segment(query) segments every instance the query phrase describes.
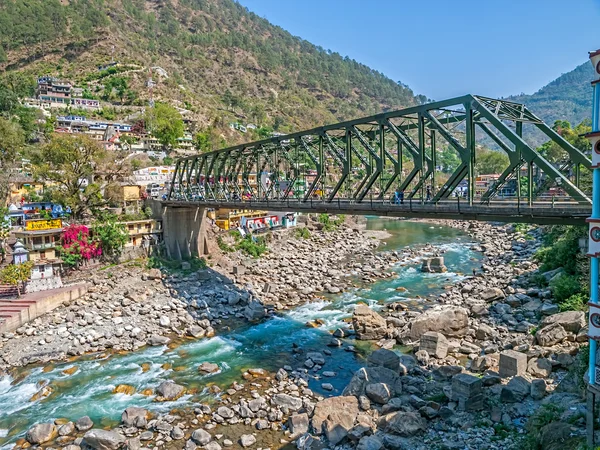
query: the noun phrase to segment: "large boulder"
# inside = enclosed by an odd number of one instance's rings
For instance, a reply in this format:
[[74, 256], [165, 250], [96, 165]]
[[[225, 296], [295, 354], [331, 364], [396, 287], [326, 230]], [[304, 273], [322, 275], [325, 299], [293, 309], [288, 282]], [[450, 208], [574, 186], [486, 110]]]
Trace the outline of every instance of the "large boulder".
[[165, 381], [159, 385], [156, 389], [156, 393], [159, 400], [164, 401], [170, 401], [175, 400], [183, 395], [185, 391], [185, 387], [170, 381]]
[[53, 423], [41, 423], [35, 425], [29, 429], [26, 435], [26, 439], [29, 443], [34, 444], [41, 444], [50, 441], [54, 439], [58, 436], [58, 431], [56, 427]]
[[343, 391], [343, 395], [347, 396], [350, 395], [357, 397], [362, 395], [366, 395], [366, 389], [369, 384], [378, 383], [382, 383], [386, 385], [390, 392], [390, 398], [402, 394], [402, 385], [400, 376], [395, 372], [384, 367], [363, 367], [356, 372], [351, 380]]
[[368, 356], [367, 361], [368, 365], [373, 366], [379, 366], [387, 368], [396, 372], [399, 370], [400, 364], [400, 356], [394, 352], [390, 350], [384, 349], [378, 349], [372, 353]]
[[525, 378], [521, 376], [516, 376], [511, 379], [507, 385], [503, 386], [500, 397], [501, 401], [508, 403], [513, 403], [520, 402], [531, 393], [531, 385], [530, 381]]
[[205, 430], [200, 428], [194, 431], [193, 432], [191, 436], [192, 441], [193, 441], [197, 444], [203, 446], [209, 443], [212, 439], [212, 438], [211, 434], [206, 431]]
[[552, 324], [559, 324], [567, 331], [578, 333], [581, 329], [587, 325], [584, 311], [568, 311], [551, 315], [541, 320], [540, 327], [542, 329]]
[[537, 330], [535, 337], [539, 345], [544, 346], [551, 346], [561, 342], [567, 337], [567, 333], [563, 327], [558, 323], [553, 323], [543, 328]]
[[286, 407], [292, 411], [296, 411], [301, 408], [303, 403], [301, 398], [292, 396], [287, 394], [280, 393], [273, 395], [271, 401], [274, 405], [282, 407]]
[[352, 318], [353, 325], [357, 339], [364, 340], [377, 340], [386, 337], [387, 331], [387, 323], [385, 319], [377, 313], [373, 311], [365, 304], [358, 304], [355, 309]]
[[396, 411], [381, 417], [379, 424], [379, 428], [387, 433], [390, 433], [406, 437], [409, 437], [426, 430], [426, 421], [419, 415], [412, 412]]
[[366, 385], [365, 392], [368, 398], [373, 401], [380, 404], [386, 404], [390, 400], [391, 396], [391, 390], [387, 384], [383, 383], [371, 383]]
[[422, 262], [421, 271], [428, 273], [442, 273], [447, 272], [447, 268], [444, 263], [444, 257], [432, 257], [430, 258], [425, 258]]
[[576, 433], [573, 433], [573, 428], [570, 424], [563, 422], [558, 422], [554, 421], [546, 425], [540, 429], [540, 442], [542, 450], [558, 450], [578, 448], [579, 438]]
[[266, 311], [264, 305], [260, 302], [256, 300], [252, 300], [254, 301], [250, 301], [244, 310], [244, 314], [245, 318], [249, 321], [256, 321], [261, 319], [266, 316]]
[[125, 437], [122, 435], [114, 431], [98, 429], [91, 429], [83, 436], [82, 447], [86, 447], [97, 450], [116, 450], [122, 446], [125, 442]]
[[490, 301], [501, 299], [505, 297], [505, 296], [504, 292], [500, 289], [495, 287], [490, 287], [486, 289], [485, 289], [479, 294], [482, 299], [486, 301]]
[[331, 444], [335, 445], [342, 440], [353, 426], [359, 412], [358, 399], [353, 396], [341, 396], [339, 397], [331, 397], [316, 403], [311, 423], [314, 430], [315, 434], [319, 434], [324, 433]]
[[134, 426], [138, 427], [142, 427], [149, 415], [148, 411], [146, 409], [138, 407], [129, 407], [125, 409], [121, 416], [121, 421], [126, 427], [130, 427]]
[[446, 336], [453, 336], [451, 337], [463, 336], [467, 333], [469, 324], [468, 316], [468, 312], [465, 308], [450, 306], [446, 306], [441, 308], [431, 309], [418, 316], [411, 322], [410, 337], [415, 340], [419, 339], [425, 332], [433, 331], [442, 333]]

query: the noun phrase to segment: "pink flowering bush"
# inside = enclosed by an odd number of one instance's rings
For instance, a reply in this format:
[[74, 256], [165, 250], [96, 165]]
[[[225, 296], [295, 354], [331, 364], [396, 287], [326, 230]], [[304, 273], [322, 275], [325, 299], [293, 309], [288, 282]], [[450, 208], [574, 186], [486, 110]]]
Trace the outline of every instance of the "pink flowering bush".
[[60, 250], [63, 261], [67, 264], [73, 267], [78, 267], [82, 261], [89, 261], [90, 259], [99, 257], [102, 253], [99, 242], [91, 237], [89, 228], [84, 225], [72, 224], [63, 229], [61, 240]]

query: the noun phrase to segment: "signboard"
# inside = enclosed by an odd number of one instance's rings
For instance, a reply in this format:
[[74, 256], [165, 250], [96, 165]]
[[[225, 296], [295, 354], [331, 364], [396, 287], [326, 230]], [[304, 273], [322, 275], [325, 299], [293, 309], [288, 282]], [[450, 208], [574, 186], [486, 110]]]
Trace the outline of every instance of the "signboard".
[[44, 220], [30, 221], [26, 222], [26, 231], [33, 231], [46, 230], [62, 228], [62, 219], [53, 219], [51, 220]]
[[588, 303], [589, 307], [589, 318], [588, 337], [595, 340], [600, 340], [600, 304], [591, 303]]

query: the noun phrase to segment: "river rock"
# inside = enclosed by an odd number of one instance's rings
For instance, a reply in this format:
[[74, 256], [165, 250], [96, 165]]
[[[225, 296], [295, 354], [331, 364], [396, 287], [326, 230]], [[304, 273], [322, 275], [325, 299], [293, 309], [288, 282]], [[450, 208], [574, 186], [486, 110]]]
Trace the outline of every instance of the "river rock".
[[368, 398], [377, 403], [381, 404], [385, 404], [390, 400], [391, 396], [391, 391], [388, 385], [384, 383], [371, 383], [366, 385], [365, 392]]
[[357, 339], [364, 340], [376, 340], [385, 337], [387, 333], [387, 322], [382, 316], [371, 310], [366, 304], [358, 304], [355, 308], [352, 318], [352, 322], [356, 335]]
[[507, 385], [503, 386], [500, 397], [501, 401], [508, 403], [513, 403], [520, 402], [529, 394], [531, 390], [531, 386], [529, 381], [525, 378], [521, 376], [516, 376], [511, 379]]
[[298, 397], [294, 397], [287, 394], [280, 393], [274, 395], [271, 400], [273, 404], [278, 405], [276, 406], [286, 407], [292, 411], [298, 411], [302, 406], [302, 399]]
[[535, 400], [541, 400], [545, 396], [547, 387], [546, 381], [543, 379], [534, 379], [531, 383], [531, 388], [530, 393], [531, 397]]
[[432, 257], [430, 258], [425, 258], [422, 263], [421, 271], [427, 273], [442, 273], [447, 272], [447, 268], [444, 263], [444, 257]]
[[342, 440], [353, 426], [359, 411], [357, 398], [353, 396], [341, 396], [339, 397], [331, 397], [318, 402], [315, 407], [312, 419], [312, 426], [316, 434], [324, 434], [333, 446]]
[[395, 371], [399, 371], [400, 361], [400, 357], [394, 352], [390, 350], [384, 349], [378, 349], [370, 354], [367, 359], [368, 365], [375, 366], [381, 366], [389, 369]]
[[490, 287], [486, 289], [485, 289], [479, 294], [482, 299], [489, 302], [496, 300], [498, 300], [504, 298], [505, 296], [504, 292], [500, 289], [495, 287]]
[[86, 431], [92, 428], [93, 427], [93, 423], [89, 416], [83, 416], [75, 422], [75, 425], [78, 431]]
[[540, 327], [542, 329], [552, 324], [559, 324], [563, 329], [574, 333], [578, 333], [580, 329], [587, 325], [584, 311], [567, 311], [561, 313], [550, 315], [541, 320]]
[[406, 437], [413, 436], [426, 430], [426, 421], [419, 415], [412, 412], [396, 411], [382, 417], [379, 422], [379, 428], [386, 432]]
[[241, 446], [245, 448], [254, 445], [256, 442], [256, 437], [250, 434], [245, 434], [240, 437], [240, 442]]
[[295, 414], [290, 416], [288, 420], [288, 427], [292, 436], [293, 440], [295, 438], [293, 436], [298, 436], [308, 432], [309, 426], [309, 419], [308, 414], [304, 413], [300, 414]]
[[216, 364], [215, 363], [203, 362], [203, 363], [199, 365], [198, 370], [199, 372], [208, 374], [213, 373], [220, 371], [220, 367]]
[[125, 437], [117, 432], [113, 431], [98, 429], [91, 429], [83, 436], [82, 447], [86, 446], [92, 449], [99, 450], [116, 450], [122, 446], [125, 442]]
[[217, 414], [225, 419], [229, 419], [234, 417], [235, 414], [233, 410], [225, 406], [222, 406], [217, 409]]
[[126, 427], [130, 427], [135, 426], [141, 428], [144, 426], [149, 414], [147, 410], [143, 408], [137, 407], [129, 407], [124, 410], [121, 416], [121, 421]]
[[156, 388], [156, 392], [159, 398], [163, 401], [168, 401], [175, 400], [183, 395], [185, 391], [185, 387], [170, 381], [164, 381]]
[[254, 300], [250, 301], [244, 310], [244, 314], [245, 318], [249, 321], [256, 321], [261, 319], [266, 316], [266, 311], [263, 304], [258, 301]]
[[197, 429], [192, 433], [191, 438], [195, 443], [201, 446], [203, 446], [207, 444], [212, 440], [212, 436], [208, 432], [203, 429]]
[[72, 434], [75, 430], [75, 424], [71, 421], [64, 424], [58, 428], [58, 435], [61, 436], [66, 436]]
[[564, 328], [558, 323], [553, 323], [537, 331], [535, 336], [538, 343], [543, 346], [551, 346], [561, 342], [568, 336]]
[[402, 384], [400, 376], [395, 372], [384, 367], [363, 367], [356, 372], [351, 380], [343, 391], [343, 395], [347, 396], [350, 395], [357, 397], [362, 395], [366, 395], [366, 388], [369, 383], [384, 383], [389, 387], [391, 397], [402, 394]]
[[56, 427], [53, 423], [41, 423], [35, 425], [28, 430], [26, 435], [26, 439], [29, 443], [34, 444], [41, 444], [50, 441], [54, 439], [58, 436], [58, 431]]
[[373, 436], [363, 436], [358, 443], [356, 450], [380, 450], [384, 449], [382, 441], [376, 436], [372, 435]]
[[445, 335], [454, 337], [463, 336], [467, 333], [469, 324], [468, 317], [468, 313], [466, 309], [460, 307], [450, 306], [445, 306], [441, 308], [431, 309], [421, 314], [411, 322], [410, 337], [415, 340], [419, 339], [424, 334], [429, 331], [441, 332]]
[[550, 360], [546, 358], [531, 358], [528, 363], [527, 372], [536, 377], [545, 378], [549, 376], [552, 371], [552, 364]]
[[168, 344], [170, 342], [170, 338], [169, 338], [165, 336], [156, 335], [152, 335], [148, 340], [148, 344], [152, 346], [159, 346]]

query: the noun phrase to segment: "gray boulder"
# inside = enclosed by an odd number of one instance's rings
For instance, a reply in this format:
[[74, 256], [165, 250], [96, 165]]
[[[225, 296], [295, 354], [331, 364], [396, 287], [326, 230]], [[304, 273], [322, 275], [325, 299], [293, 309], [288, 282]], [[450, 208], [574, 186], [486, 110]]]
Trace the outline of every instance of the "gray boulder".
[[82, 447], [86, 446], [92, 449], [99, 450], [116, 450], [122, 446], [125, 442], [125, 437], [117, 432], [113, 431], [98, 429], [91, 429], [83, 436]]
[[298, 436], [308, 432], [309, 426], [309, 418], [307, 413], [303, 413], [301, 414], [295, 414], [290, 416], [288, 420], [288, 427], [292, 436]]
[[206, 431], [203, 429], [197, 429], [192, 433], [191, 438], [192, 441], [201, 446], [203, 446], [207, 444], [212, 440], [212, 436]]
[[386, 432], [406, 437], [413, 436], [426, 430], [426, 421], [419, 415], [412, 412], [396, 411], [381, 417], [379, 424], [379, 428]]
[[75, 427], [76, 427], [78, 431], [86, 431], [92, 428], [93, 427], [93, 423], [89, 416], [83, 416], [75, 422]]
[[185, 387], [170, 381], [165, 381], [156, 388], [156, 392], [160, 399], [164, 401], [169, 401], [174, 400], [182, 396], [185, 391]]
[[346, 396], [351, 395], [357, 397], [362, 395], [366, 395], [366, 386], [373, 383], [383, 383], [387, 385], [390, 391], [390, 396], [393, 397], [402, 394], [402, 384], [400, 376], [395, 372], [384, 367], [363, 367], [356, 372], [351, 380], [344, 390], [342, 395]]
[[126, 427], [130, 427], [134, 426], [141, 427], [140, 423], [145, 422], [149, 415], [148, 411], [146, 409], [137, 407], [129, 407], [125, 409], [121, 416], [121, 421]]
[[388, 385], [384, 383], [371, 383], [366, 385], [365, 392], [368, 398], [373, 401], [380, 404], [385, 404], [390, 400], [391, 396], [391, 391]]
[[558, 323], [553, 323], [543, 328], [537, 330], [535, 337], [540, 346], [551, 346], [561, 342], [568, 336], [564, 328]]
[[386, 337], [387, 331], [387, 322], [382, 316], [371, 310], [366, 304], [358, 304], [355, 308], [352, 318], [352, 323], [358, 340], [377, 340]]
[[394, 371], [398, 371], [400, 364], [400, 356], [394, 352], [390, 350], [384, 349], [378, 349], [369, 355], [367, 359], [368, 365], [375, 366], [379, 366], [387, 368]]
[[58, 436], [58, 431], [56, 427], [53, 423], [41, 423], [35, 425], [28, 430], [26, 434], [26, 439], [29, 443], [34, 444], [41, 444], [50, 441], [54, 439]]
[[[346, 435], [353, 426], [359, 411], [358, 400], [355, 396], [340, 396], [338, 397], [331, 397], [316, 403], [313, 414], [312, 421], [312, 426], [316, 435], [325, 432], [328, 439], [333, 438], [330, 442], [336, 441], [335, 443], [339, 442], [340, 434]], [[335, 428], [340, 428], [340, 433], [335, 432]]]
[[411, 322], [410, 334], [410, 338], [417, 340], [425, 333], [429, 331], [433, 331], [442, 333], [446, 336], [453, 336], [451, 337], [463, 336], [467, 333], [469, 325], [468, 316], [468, 312], [465, 308], [450, 306], [444, 306], [443, 308], [431, 309], [420, 315]]
[[542, 329], [552, 324], [558, 324], [567, 331], [578, 333], [580, 329], [587, 325], [585, 314], [583, 311], [568, 311], [551, 315], [541, 320], [540, 327]]
[[266, 316], [266, 311], [263, 304], [255, 300], [251, 300], [248, 304], [244, 310], [244, 314], [245, 318], [249, 321], [256, 321], [261, 319]]
[[513, 403], [520, 402], [531, 393], [531, 383], [525, 378], [521, 376], [516, 376], [511, 379], [507, 385], [502, 388], [500, 397], [501, 401], [508, 403]]
[[271, 401], [273, 404], [282, 407], [287, 407], [290, 411], [295, 411], [299, 410], [302, 406], [302, 399], [298, 397], [294, 397], [287, 394], [280, 393], [273, 395]]

